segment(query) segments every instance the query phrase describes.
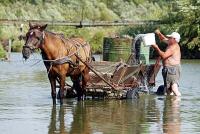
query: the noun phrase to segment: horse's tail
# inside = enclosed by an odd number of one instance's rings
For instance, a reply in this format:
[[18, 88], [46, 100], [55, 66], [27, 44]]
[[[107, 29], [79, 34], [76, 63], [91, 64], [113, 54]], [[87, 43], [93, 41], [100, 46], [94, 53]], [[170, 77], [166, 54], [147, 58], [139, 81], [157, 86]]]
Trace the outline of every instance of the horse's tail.
[[88, 47], [88, 51], [87, 49], [88, 55], [87, 60], [90, 64], [92, 61], [92, 56], [93, 58], [92, 54], [91, 47], [89, 43], [87, 43]]
[[84, 48], [85, 55], [87, 59], [87, 62], [91, 62], [92, 52], [91, 51], [91, 47], [89, 43], [87, 42], [86, 41], [84, 46], [83, 44], [83, 50]]

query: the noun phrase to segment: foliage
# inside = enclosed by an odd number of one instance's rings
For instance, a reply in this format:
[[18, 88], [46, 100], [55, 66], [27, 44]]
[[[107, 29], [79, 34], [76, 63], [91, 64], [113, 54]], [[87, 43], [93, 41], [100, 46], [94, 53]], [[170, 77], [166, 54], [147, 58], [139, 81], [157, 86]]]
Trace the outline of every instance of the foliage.
[[[160, 10], [160, 7], [156, 4], [151, 3], [147, 2], [128, 1], [122, 0], [115, 0], [111, 1], [107, 0], [73, 0], [75, 1], [69, 0], [25, 0], [27, 1], [21, 0], [0, 0], [0, 19], [11, 19], [34, 20], [52, 20], [52, 25], [48, 26], [48, 30], [56, 32], [66, 34], [64, 35], [68, 37], [75, 36], [81, 36], [87, 39], [92, 45], [92, 49], [96, 52], [102, 52], [102, 47], [103, 37], [108, 35], [112, 31], [116, 32], [116, 28], [105, 29], [97, 28], [84, 28], [80, 29], [67, 27], [58, 26], [58, 27], [54, 26], [53, 22], [56, 21], [75, 21], [75, 22], [83, 20], [86, 21], [90, 20], [93, 21], [114, 21], [122, 19], [125, 20], [131, 20], [152, 19], [158, 19], [162, 14], [157, 13], [156, 9]], [[28, 25], [24, 25], [22, 33], [20, 33], [18, 24], [15, 26], [6, 26], [0, 27], [1, 31], [0, 35], [0, 39], [10, 38], [14, 38], [15, 40], [13, 43], [12, 50], [16, 51], [20, 51], [21, 45], [17, 40], [17, 39], [20, 34], [25, 34], [28, 28]]]
[[[92, 46], [93, 51], [98, 52], [102, 52], [102, 47], [103, 37], [115, 33], [119, 32], [121, 34], [126, 34], [130, 35], [134, 37], [137, 34], [142, 33], [153, 32], [156, 28], [160, 28], [161, 31], [165, 34], [171, 33], [173, 31], [178, 31], [181, 35], [181, 41], [180, 43], [185, 55], [187, 55], [186, 53], [195, 52], [198, 54], [200, 47], [200, 13], [200, 0], [147, 0], [149, 1], [141, 0], [0, 0], [0, 19], [11, 19], [34, 20], [45, 20], [52, 21], [52, 25], [48, 26], [48, 30], [64, 34], [68, 37], [75, 36], [81, 36], [85, 38], [89, 41]], [[133, 21], [138, 20], [160, 20], [164, 25], [145, 25], [129, 27], [112, 28], [106, 29], [108, 28], [85, 28], [79, 29], [70, 27], [56, 26], [54, 25], [54, 21], [65, 21], [69, 21], [80, 22], [81, 20], [88, 21], [110, 21], [129, 20]], [[19, 32], [19, 25], [10, 26], [6, 26], [0, 27], [0, 39], [9, 38], [14, 38], [15, 40], [11, 50], [20, 51], [21, 46], [20, 42], [17, 41], [17, 37], [21, 34], [25, 34], [28, 27], [27, 22], [24, 27], [22, 33]], [[162, 48], [164, 48], [164, 45], [158, 41]], [[191, 54], [188, 53], [188, 57], [192, 57]]]
[[75, 21], [86, 20], [100, 21], [104, 20], [106, 21], [115, 20], [128, 19], [132, 20], [149, 19], [157, 19], [161, 17], [166, 12], [156, 12], [161, 9], [157, 3], [147, 2], [128, 1], [124, 0], [115, 0], [111, 1], [107, 0], [73, 0], [75, 1], [67, 0], [60, 0], [60, 3], [56, 0], [25, 0], [27, 1], [19, 0], [18, 1], [12, 0], [5, 0], [0, 3], [0, 19], [31, 19], [38, 20], [36, 19], [49, 20], [60, 20], [58, 21], [67, 20]]
[[[180, 46], [181, 44], [182, 53], [182, 57], [185, 58], [200, 58], [200, 13], [199, 15], [200, 9], [200, 1], [196, 0], [170, 0], [168, 3], [168, 8], [164, 11], [168, 11], [169, 12], [165, 15], [160, 15], [161, 17], [162, 23], [166, 24], [164, 25], [160, 25], [156, 26], [156, 25], [152, 26], [148, 25], [142, 26], [138, 26], [124, 29], [124, 31], [120, 31], [124, 34], [128, 34], [133, 36], [139, 33], [143, 33], [152, 32], [157, 28], [159, 28], [164, 34], [168, 34], [174, 31], [176, 31], [180, 33], [181, 37]], [[165, 47], [165, 45], [158, 41], [157, 39], [157, 42], [163, 50]]]
[[165, 18], [167, 19], [163, 19], [164, 22], [173, 25], [177, 25], [178, 33], [179, 31], [182, 37], [182, 44], [187, 46], [189, 48], [194, 48], [195, 46], [199, 46], [200, 44], [199, 36], [200, 36], [200, 14], [199, 15], [200, 9], [200, 1], [196, 0], [180, 0], [176, 1], [173, 1], [171, 4], [171, 12], [168, 13], [168, 17]]
[[171, 9], [168, 15], [164, 20], [163, 18], [163, 22], [167, 23], [171, 26], [172, 26], [176, 27], [176, 31], [178, 31], [181, 35], [181, 40], [180, 45], [181, 43], [183, 53], [183, 57], [192, 58], [200, 58], [200, 13], [199, 15], [200, 9], [200, 1], [198, 0], [172, 0], [171, 3]]
[[1, 44], [0, 45], [0, 59], [3, 58], [7, 57], [6, 56], [6, 53]]
[[12, 44], [12, 50], [10, 51], [17, 52], [21, 52], [22, 50], [22, 49], [24, 42], [23, 41], [15, 40], [14, 40]]
[[103, 40], [101, 40], [105, 37], [105, 33], [103, 31], [99, 31], [95, 33], [91, 39], [89, 43], [90, 43], [92, 47], [92, 51], [95, 51], [97, 53], [101, 53], [103, 48], [101, 47], [104, 45], [100, 45], [98, 44], [103, 44]]

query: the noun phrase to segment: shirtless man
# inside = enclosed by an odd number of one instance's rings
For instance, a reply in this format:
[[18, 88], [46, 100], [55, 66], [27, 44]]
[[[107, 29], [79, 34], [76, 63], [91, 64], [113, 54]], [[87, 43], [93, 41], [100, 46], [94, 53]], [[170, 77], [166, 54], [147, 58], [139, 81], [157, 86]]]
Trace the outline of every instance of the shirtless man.
[[181, 94], [179, 91], [178, 87], [178, 83], [180, 76], [180, 66], [181, 54], [179, 44], [178, 44], [180, 40], [180, 35], [176, 32], [174, 32], [170, 35], [164, 36], [159, 30], [156, 30], [155, 32], [159, 37], [160, 40], [168, 44], [168, 45], [165, 52], [159, 49], [158, 45], [154, 44], [152, 46], [158, 53], [159, 55], [162, 59], [163, 67], [162, 72], [164, 83], [165, 90], [169, 96], [170, 93], [171, 95], [173, 94], [177, 96], [181, 96]]

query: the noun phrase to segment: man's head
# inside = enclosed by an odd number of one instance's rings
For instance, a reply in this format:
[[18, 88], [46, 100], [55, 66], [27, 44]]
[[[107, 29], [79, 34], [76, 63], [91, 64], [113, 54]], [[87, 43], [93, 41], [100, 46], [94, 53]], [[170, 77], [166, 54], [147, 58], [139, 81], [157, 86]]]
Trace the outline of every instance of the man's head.
[[180, 34], [176, 32], [174, 32], [169, 35], [165, 35], [169, 38], [171, 38], [175, 39], [175, 40], [178, 44], [180, 40]]

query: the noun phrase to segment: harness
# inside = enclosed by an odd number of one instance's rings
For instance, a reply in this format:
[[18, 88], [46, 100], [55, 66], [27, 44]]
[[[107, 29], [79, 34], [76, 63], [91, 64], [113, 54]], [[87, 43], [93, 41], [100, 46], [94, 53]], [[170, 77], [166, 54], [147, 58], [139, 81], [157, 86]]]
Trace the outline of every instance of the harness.
[[[70, 45], [69, 49], [67, 49], [68, 53], [68, 55], [60, 58], [58, 58], [54, 60], [49, 60], [43, 59], [44, 62], [49, 63], [50, 67], [49, 66], [48, 73], [49, 73], [52, 68], [52, 66], [57, 65], [61, 65], [67, 63], [69, 64], [70, 68], [72, 68], [72, 71], [69, 73], [72, 73], [76, 68], [77, 70], [79, 63], [79, 61], [76, 57], [76, 61], [74, 62], [71, 57], [74, 55], [78, 55], [80, 58], [80, 54], [79, 53], [81, 48], [83, 49], [86, 57], [87, 59], [87, 54], [85, 48], [85, 47], [89, 45], [88, 44], [87, 42], [83, 42], [85, 43], [83, 44], [77, 40], [76, 39], [72, 39], [61, 37], [60, 35], [53, 33], [51, 34], [54, 34], [62, 40], [65, 45], [66, 45], [67, 42], [65, 41], [69, 41], [71, 43], [71, 47]], [[76, 51], [70, 54], [71, 51], [74, 46], [76, 49]], [[44, 40], [44, 39], [45, 38], [41, 39]], [[45, 37], [44, 35], [43, 37]]]
[[[83, 45], [79, 42], [75, 40], [68, 39], [73, 45], [71, 45], [71, 46], [68, 50], [67, 48], [69, 54], [71, 50], [71, 49], [73, 46], [74, 45], [76, 47], [76, 51], [66, 56], [53, 60], [44, 60], [42, 61], [49, 62], [50, 62], [54, 65], [59, 65], [67, 63], [74, 65], [72, 66], [77, 66], [77, 64], [76, 64], [72, 61], [71, 56], [76, 55], [74, 54], [80, 55], [79, 52], [82, 47], [85, 53], [86, 56], [86, 53], [84, 47], [88, 45], [87, 43], [83, 44]], [[62, 39], [64, 43], [65, 45], [66, 43], [64, 40], [65, 39], [60, 38]]]
[[[68, 63], [73, 70], [78, 67], [79, 63], [79, 59], [76, 58], [76, 61], [74, 62], [71, 57], [74, 55], [76, 56], [77, 54], [81, 59], [81, 55], [79, 53], [81, 48], [82, 48], [84, 52], [86, 57], [86, 62], [89, 58], [90, 59], [87, 55], [87, 53], [85, 47], [89, 45], [88, 44], [87, 42], [82, 43], [82, 42], [76, 39], [63, 38], [65, 37], [60, 35], [62, 34], [57, 34], [52, 32], [46, 31], [47, 32], [49, 33], [47, 34], [52, 34], [57, 37], [64, 43], [65, 47], [66, 51], [67, 49], [68, 54], [67, 56], [63, 56], [63, 57], [52, 60], [48, 60], [44, 53], [42, 52], [41, 52], [43, 59], [43, 61], [48, 68], [47, 67], [48, 72], [48, 74], [53, 65], [61, 65], [67, 63]], [[43, 43], [44, 43], [45, 35], [45, 31], [43, 31], [42, 31], [40, 35], [42, 36], [35, 37], [39, 40], [36, 43], [35, 41], [35, 45], [31, 46], [23, 46], [24, 49], [22, 50], [27, 50], [23, 53], [29, 52], [27, 53], [31, 53], [36, 49], [40, 48]], [[74, 52], [70, 53], [73, 48], [74, 47], [77, 49]], [[30, 35], [31, 37], [34, 31], [32, 30], [34, 29], [30, 30]], [[68, 43], [72, 44], [69, 46], [65, 45]], [[28, 42], [28, 37], [27, 40]]]

